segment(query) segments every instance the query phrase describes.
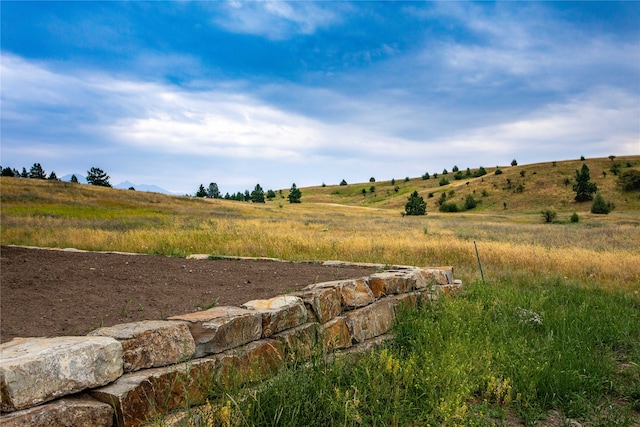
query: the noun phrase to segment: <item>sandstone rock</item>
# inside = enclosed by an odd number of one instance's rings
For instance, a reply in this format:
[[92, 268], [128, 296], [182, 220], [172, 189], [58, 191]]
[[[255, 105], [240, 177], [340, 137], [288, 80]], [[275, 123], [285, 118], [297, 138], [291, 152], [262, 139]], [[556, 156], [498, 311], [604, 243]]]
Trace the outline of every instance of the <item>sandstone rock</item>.
[[418, 304], [422, 302], [422, 294], [419, 292], [413, 292], [409, 293], [401, 294], [387, 298], [391, 303], [396, 311], [401, 307], [412, 308], [417, 308]]
[[260, 312], [262, 316], [262, 338], [266, 338], [283, 330], [295, 327], [307, 321], [307, 311], [301, 298], [294, 296], [280, 296], [265, 300], [252, 300], [242, 305], [242, 307]]
[[26, 409], [8, 414], [0, 417], [0, 424], [4, 427], [83, 427], [87, 426], [98, 427], [109, 427], [113, 425], [114, 412], [112, 407], [108, 404], [84, 396], [82, 397], [67, 397], [32, 408]]
[[116, 339], [122, 343], [123, 351], [124, 371], [129, 372], [147, 368], [164, 366], [181, 362], [193, 356], [195, 352], [195, 342], [189, 330], [187, 323], [174, 321], [143, 321], [123, 324], [96, 329], [87, 335], [92, 336], [109, 336]]
[[195, 340], [196, 346], [195, 357], [199, 358], [209, 354], [218, 353], [259, 339], [262, 334], [262, 316], [259, 312], [231, 306], [220, 306], [203, 311], [170, 317], [171, 320], [187, 321], [191, 333]]
[[343, 309], [347, 310], [365, 306], [376, 300], [369, 286], [366, 278], [360, 278], [358, 279], [340, 280], [338, 281], [324, 282], [307, 286], [305, 290], [325, 289], [327, 288], [334, 289], [339, 293]]
[[59, 337], [55, 338], [17, 338], [0, 346], [0, 381], [2, 400], [2, 411], [9, 412], [30, 407], [59, 397], [106, 384], [122, 375], [122, 345], [116, 340], [109, 337]]
[[308, 310], [307, 321], [316, 321], [320, 323], [324, 323], [342, 314], [342, 308], [340, 294], [336, 287], [319, 287], [311, 290], [303, 291], [293, 294], [302, 298]]
[[380, 273], [376, 273], [369, 276], [368, 282], [374, 296], [377, 298], [388, 295], [405, 293], [417, 289], [425, 288], [427, 284], [423, 276], [415, 269], [403, 269], [401, 270], [392, 270]]
[[422, 267], [417, 270], [421, 273], [427, 284], [434, 284], [441, 285], [454, 284], [453, 267]]
[[284, 355], [288, 360], [292, 361], [304, 359], [309, 357], [313, 354], [318, 342], [319, 323], [312, 322], [304, 324], [292, 329], [289, 329], [278, 334], [273, 337], [276, 341], [280, 342], [284, 349]]
[[394, 303], [388, 299], [382, 299], [368, 306], [346, 313], [346, 323], [354, 341], [360, 343], [366, 340], [383, 334], [389, 331], [395, 322]]
[[216, 372], [216, 382], [224, 387], [235, 386], [261, 380], [276, 373], [283, 361], [283, 347], [278, 341], [271, 339], [262, 339], [234, 349], [226, 351], [215, 356], [217, 360], [218, 368]]
[[171, 366], [149, 369], [126, 374], [113, 383], [90, 391], [91, 397], [114, 406], [118, 426], [124, 427], [137, 426], [156, 416], [167, 413], [175, 409], [204, 402], [213, 386], [213, 380], [217, 363], [216, 358], [203, 358]]
[[351, 347], [352, 343], [351, 335], [346, 323], [346, 318], [343, 316], [337, 317], [321, 325], [321, 337], [323, 341], [324, 351], [330, 351], [338, 349], [342, 349]]

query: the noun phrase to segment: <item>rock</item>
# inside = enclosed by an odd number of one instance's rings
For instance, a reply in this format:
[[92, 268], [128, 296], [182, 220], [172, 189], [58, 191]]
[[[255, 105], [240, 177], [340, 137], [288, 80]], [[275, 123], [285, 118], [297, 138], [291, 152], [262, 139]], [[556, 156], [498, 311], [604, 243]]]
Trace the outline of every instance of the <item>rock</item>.
[[262, 314], [252, 310], [229, 306], [220, 306], [203, 311], [170, 317], [169, 320], [186, 321], [196, 344], [196, 349], [194, 357], [199, 358], [207, 355], [221, 352], [260, 339], [262, 332]]
[[440, 285], [454, 284], [453, 267], [422, 267], [417, 269], [421, 274], [425, 280], [427, 284], [431, 285], [435, 284]]
[[181, 362], [193, 356], [195, 352], [195, 342], [189, 330], [187, 323], [174, 321], [142, 321], [132, 323], [122, 324], [97, 329], [87, 335], [92, 336], [109, 336], [116, 339], [122, 343], [123, 350], [124, 372], [130, 372], [146, 368], [165, 366]]
[[252, 300], [242, 305], [242, 307], [260, 312], [262, 316], [262, 338], [266, 338], [281, 331], [295, 327], [307, 321], [307, 311], [301, 298], [294, 296], [279, 296], [274, 298], [265, 300]]
[[376, 273], [369, 276], [368, 282], [374, 297], [379, 298], [386, 295], [406, 293], [416, 289], [425, 288], [427, 284], [423, 276], [415, 269], [404, 269], [402, 270], [392, 270], [380, 273]]
[[366, 278], [358, 278], [360, 279], [340, 280], [338, 281], [324, 282], [307, 286], [304, 290], [310, 290], [330, 288], [334, 289], [339, 293], [343, 309], [347, 310], [365, 306], [376, 300], [369, 286]]
[[315, 322], [310, 322], [282, 332], [272, 337], [283, 346], [284, 354], [288, 360], [293, 361], [305, 359], [311, 356], [314, 352], [318, 342], [319, 324]]
[[316, 321], [322, 324], [342, 314], [342, 308], [340, 294], [336, 287], [328, 287], [324, 288], [320, 287], [311, 290], [303, 291], [293, 294], [302, 298], [308, 310], [307, 321]]
[[87, 396], [81, 397], [67, 397], [32, 408], [26, 409], [8, 414], [0, 417], [0, 424], [4, 427], [82, 427], [86, 426], [99, 427], [109, 427], [113, 425], [113, 421], [114, 413], [113, 409], [109, 404], [97, 401]]
[[386, 299], [382, 299], [368, 306], [346, 313], [346, 323], [354, 341], [360, 343], [366, 340], [383, 334], [389, 331], [395, 322], [395, 314], [393, 301]]
[[188, 405], [196, 405], [205, 401], [213, 387], [213, 380], [217, 363], [216, 358], [203, 358], [171, 366], [149, 369], [126, 374], [113, 383], [90, 391], [90, 395], [96, 399], [111, 405], [115, 408], [117, 425], [121, 427], [137, 426], [157, 416]]
[[329, 321], [322, 325], [320, 330], [323, 343], [324, 351], [330, 351], [338, 349], [342, 349], [351, 347], [352, 343], [351, 335], [346, 323], [346, 318], [342, 316], [341, 317], [337, 317]]
[[123, 373], [122, 346], [117, 340], [109, 337], [58, 337], [56, 338], [17, 338], [0, 346], [0, 381], [2, 397], [2, 411], [9, 412], [34, 406], [56, 398], [106, 384], [116, 379]]
[[268, 377], [276, 373], [283, 361], [283, 347], [278, 341], [271, 339], [262, 339], [248, 344], [216, 355], [218, 367], [216, 375], [216, 382], [223, 387], [230, 387], [258, 381]]

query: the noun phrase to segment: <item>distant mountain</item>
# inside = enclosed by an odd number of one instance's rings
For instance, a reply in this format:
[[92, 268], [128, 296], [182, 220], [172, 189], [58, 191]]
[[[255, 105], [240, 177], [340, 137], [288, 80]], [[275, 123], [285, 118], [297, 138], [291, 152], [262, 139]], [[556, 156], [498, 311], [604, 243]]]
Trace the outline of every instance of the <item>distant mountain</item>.
[[137, 191], [153, 192], [165, 194], [174, 194], [169, 191], [155, 185], [139, 184], [138, 185], [130, 182], [131, 181], [125, 181], [121, 183], [114, 186], [114, 188], [119, 189], [128, 189], [132, 187]]
[[59, 178], [61, 181], [70, 182], [73, 175], [75, 175], [79, 183], [85, 184], [87, 183], [86, 178], [85, 176], [77, 173], [73, 174], [68, 174]]

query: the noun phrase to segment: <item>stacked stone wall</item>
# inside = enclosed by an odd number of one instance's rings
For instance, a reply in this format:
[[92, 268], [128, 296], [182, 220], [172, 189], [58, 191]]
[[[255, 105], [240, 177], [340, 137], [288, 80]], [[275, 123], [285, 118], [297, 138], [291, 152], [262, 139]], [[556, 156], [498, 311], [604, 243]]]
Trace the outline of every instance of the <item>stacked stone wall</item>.
[[17, 338], [0, 346], [1, 425], [6, 426], [136, 426], [175, 410], [205, 403], [213, 391], [233, 384], [255, 382], [274, 374], [284, 361], [308, 357], [318, 351], [330, 352], [365, 346], [388, 333], [395, 323], [397, 307], [401, 304], [415, 306], [420, 301], [429, 303], [461, 287], [460, 282], [454, 280], [452, 267], [431, 268], [395, 266], [390, 269], [366, 277], [313, 284], [298, 292], [269, 299], [248, 301], [240, 307], [223, 306], [172, 317], [163, 321], [142, 321], [97, 329], [83, 337]]

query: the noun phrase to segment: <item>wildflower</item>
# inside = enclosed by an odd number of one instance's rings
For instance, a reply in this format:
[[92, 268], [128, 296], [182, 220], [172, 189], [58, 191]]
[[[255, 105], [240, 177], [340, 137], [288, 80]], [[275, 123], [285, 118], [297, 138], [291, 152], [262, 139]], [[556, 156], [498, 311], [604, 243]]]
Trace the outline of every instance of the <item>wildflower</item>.
[[540, 326], [543, 324], [542, 317], [537, 313], [531, 310], [522, 308], [518, 308], [516, 311], [519, 323], [522, 323], [528, 325], [536, 326]]

